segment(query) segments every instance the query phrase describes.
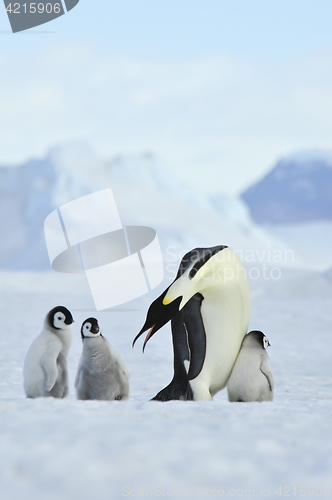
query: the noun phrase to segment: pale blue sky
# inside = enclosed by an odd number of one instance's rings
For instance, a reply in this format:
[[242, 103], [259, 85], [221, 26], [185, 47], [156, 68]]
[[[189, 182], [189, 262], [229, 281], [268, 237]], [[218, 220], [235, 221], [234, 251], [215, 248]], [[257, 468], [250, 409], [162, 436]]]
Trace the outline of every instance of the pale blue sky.
[[[223, 53], [251, 60], [274, 60], [297, 57], [320, 48], [332, 46], [332, 3], [325, 0], [279, 0], [275, 2], [267, 0], [129, 0], [114, 1], [110, 0], [80, 0], [79, 4], [70, 13], [50, 23], [29, 31], [53, 31], [57, 33], [26, 38], [18, 34], [6, 38], [2, 37], [1, 44], [2, 48], [20, 50], [24, 47], [32, 47], [56, 40], [70, 40], [94, 42], [117, 53], [143, 58], [184, 59]], [[0, 29], [4, 31], [10, 29], [3, 7], [0, 11]]]
[[27, 157], [43, 155], [54, 144], [79, 139], [88, 140], [102, 157], [150, 150], [179, 172], [181, 176], [208, 192], [220, 190], [238, 192], [264, 173], [279, 157], [299, 150], [332, 148], [332, 2], [320, 0], [239, 1], [207, 0], [124, 0], [116, 2], [109, 0], [81, 0], [71, 12], [54, 21], [24, 33], [11, 34], [4, 7], [0, 9], [0, 110], [2, 118], [0, 125], [0, 163], [21, 161]]

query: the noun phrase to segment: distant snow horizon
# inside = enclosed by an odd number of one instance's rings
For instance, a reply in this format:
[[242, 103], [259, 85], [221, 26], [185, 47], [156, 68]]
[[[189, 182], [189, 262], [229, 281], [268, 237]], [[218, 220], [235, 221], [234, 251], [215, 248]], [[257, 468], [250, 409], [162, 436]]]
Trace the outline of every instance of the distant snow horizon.
[[[146, 160], [147, 158], [154, 159], [165, 166], [172, 171], [172, 177], [176, 176], [178, 183], [184, 184], [207, 196], [214, 196], [222, 192], [226, 195], [229, 191], [214, 187], [216, 183], [211, 191], [206, 192], [205, 187], [199, 184], [193, 188], [188, 177], [182, 178], [180, 172], [170, 164], [154, 149], [138, 148], [134, 151], [122, 149], [110, 155], [103, 155], [98, 152], [98, 148], [94, 147], [93, 142], [85, 139], [75, 139], [56, 143], [47, 147], [43, 153], [32, 155], [25, 157], [21, 160], [3, 161], [0, 156], [0, 169], [5, 168], [15, 168], [32, 161], [42, 161], [48, 158], [54, 159], [58, 164], [69, 168], [73, 167], [78, 170], [77, 166], [78, 162], [81, 162], [80, 170], [86, 171], [87, 167], [91, 166], [97, 162], [101, 162], [115, 165], [124, 159], [127, 161], [140, 161], [140, 159]], [[275, 161], [271, 164], [267, 165], [263, 173], [258, 176], [253, 174], [252, 178], [244, 189], [240, 189], [237, 193], [228, 193], [232, 196], [239, 197], [249, 188], [261, 180], [281, 162], [287, 160], [301, 163], [312, 162], [317, 160], [321, 160], [332, 167], [332, 148], [309, 148], [307, 149], [296, 149], [292, 152], [276, 154]]]
[[[279, 258], [278, 265], [289, 267], [314, 269], [324, 271], [332, 265], [326, 238], [320, 237], [320, 229], [311, 229], [316, 238], [323, 242], [322, 259], [313, 262], [304, 249], [297, 246], [297, 239], [287, 232], [275, 231], [273, 227], [266, 228], [258, 225], [252, 219], [249, 209], [240, 198], [220, 192], [210, 197], [183, 182], [172, 168], [153, 154], [146, 152], [139, 155], [120, 155], [106, 161], [100, 160], [88, 143], [80, 141], [52, 148], [43, 159], [30, 159], [20, 166], [0, 168], [0, 226], [1, 233], [7, 235], [0, 245], [0, 268], [16, 270], [50, 270], [43, 231], [44, 220], [53, 210], [72, 200], [93, 192], [110, 187], [113, 191], [121, 218], [124, 225], [148, 225], [157, 230], [164, 253], [170, 247], [176, 247], [179, 254], [199, 246], [207, 247], [219, 244], [226, 244], [244, 255], [255, 255], [255, 261], [261, 266], [260, 256], [264, 255], [263, 264], [269, 259], [270, 252], [296, 251], [296, 258], [289, 262]], [[301, 228], [292, 232], [301, 234]]]
[[[52, 148], [43, 159], [32, 159], [20, 166], [0, 169], [0, 213], [7, 216], [0, 218], [0, 230], [8, 236], [0, 246], [0, 266], [9, 269], [23, 270], [27, 269], [44, 270], [50, 267], [47, 255], [43, 230], [44, 219], [53, 211], [62, 205], [87, 194], [107, 188], [112, 188], [123, 225], [147, 225], [154, 228], [157, 232], [163, 248], [174, 245], [186, 251], [199, 246], [207, 247], [219, 244], [226, 244], [241, 251], [260, 249], [261, 253], [269, 245], [277, 249], [283, 250], [287, 248], [287, 244], [277, 237], [256, 225], [252, 220], [247, 207], [239, 198], [219, 192], [216, 196], [207, 196], [182, 182], [172, 168], [148, 152], [137, 156], [119, 156], [108, 161], [101, 161], [86, 143], [75, 143]], [[299, 256], [297, 264], [302, 262]]]

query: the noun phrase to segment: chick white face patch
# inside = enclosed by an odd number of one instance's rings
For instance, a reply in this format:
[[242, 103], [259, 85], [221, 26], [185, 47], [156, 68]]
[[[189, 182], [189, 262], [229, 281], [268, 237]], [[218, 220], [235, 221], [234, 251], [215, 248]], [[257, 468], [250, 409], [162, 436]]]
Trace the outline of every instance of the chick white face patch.
[[105, 189], [77, 199], [66, 204], [49, 214], [44, 223], [44, 229], [47, 248], [51, 266], [55, 271], [67, 273], [85, 273], [96, 307], [96, 311], [119, 305], [143, 295], [158, 285], [164, 279], [164, 271], [162, 258], [157, 232], [152, 228], [144, 226], [123, 226], [119, 215], [111, 189]]
[[269, 345], [270, 347], [270, 343], [266, 336], [264, 336], [263, 339], [263, 346], [265, 350]]
[[54, 314], [53, 323], [54, 327], [61, 329], [67, 329], [71, 326], [65, 324], [66, 317], [65, 316], [62, 312], [57, 312]]
[[93, 332], [92, 330], [91, 332], [92, 326], [93, 325], [89, 322], [87, 322], [83, 324], [82, 329], [82, 333], [84, 337], [91, 337], [89, 338], [100, 336], [100, 330], [98, 327], [98, 331]]

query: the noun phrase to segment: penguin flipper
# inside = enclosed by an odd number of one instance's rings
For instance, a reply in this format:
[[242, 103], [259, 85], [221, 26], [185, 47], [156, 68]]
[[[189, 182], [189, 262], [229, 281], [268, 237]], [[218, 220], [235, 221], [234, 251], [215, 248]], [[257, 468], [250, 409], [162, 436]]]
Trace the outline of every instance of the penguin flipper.
[[46, 350], [44, 354], [40, 360], [40, 364], [44, 372], [45, 376], [45, 388], [47, 392], [52, 390], [56, 382], [58, 375], [57, 358], [61, 350], [61, 345], [57, 342], [49, 342]]
[[204, 299], [201, 294], [196, 293], [185, 306], [183, 310], [183, 320], [187, 331], [187, 335], [190, 352], [190, 362], [188, 374], [188, 380], [192, 380], [198, 376], [202, 369], [204, 363], [206, 352], [206, 335], [201, 313], [201, 304]]
[[193, 401], [193, 392], [191, 387], [188, 381], [185, 383], [179, 383], [174, 377], [170, 384], [158, 393], [155, 397], [150, 400], [153, 401], [159, 401], [164, 402], [174, 400]]
[[83, 362], [82, 358], [81, 356], [77, 370], [74, 385], [75, 389], [79, 386], [80, 378], [81, 375]]
[[266, 358], [263, 358], [260, 368], [261, 371], [265, 376], [266, 377], [269, 384], [270, 390], [273, 391], [274, 389], [274, 381], [272, 372], [270, 368], [269, 361], [268, 357], [264, 357]]
[[124, 377], [127, 382], [131, 377], [123, 361], [117, 352], [116, 363], [121, 377]]
[[[165, 402], [172, 400], [194, 401], [193, 391], [189, 381], [197, 376], [200, 372], [204, 363], [206, 347], [206, 338], [205, 331], [200, 311], [200, 308], [203, 297], [201, 294], [195, 294], [180, 312], [171, 319], [174, 360], [174, 376], [170, 384], [158, 393], [152, 400]], [[185, 362], [189, 362], [190, 357], [189, 373], [187, 373]]]
[[173, 344], [174, 364], [174, 375], [170, 384], [160, 391], [152, 400], [164, 402], [172, 400], [193, 400], [193, 392], [187, 377], [187, 373], [184, 362], [189, 360], [190, 355], [189, 351], [187, 335], [187, 331], [185, 326], [183, 317], [184, 313], [181, 311], [173, 317], [171, 321], [171, 327]]

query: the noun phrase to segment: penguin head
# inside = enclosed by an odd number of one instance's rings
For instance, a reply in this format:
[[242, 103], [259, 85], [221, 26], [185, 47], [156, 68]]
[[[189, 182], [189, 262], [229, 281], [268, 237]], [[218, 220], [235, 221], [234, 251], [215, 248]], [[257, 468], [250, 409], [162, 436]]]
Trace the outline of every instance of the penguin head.
[[263, 337], [263, 345], [264, 349], [265, 349], [270, 346], [271, 346], [270, 342], [269, 341], [265, 335]]
[[163, 300], [168, 290], [168, 287], [150, 306], [148, 310], [146, 320], [141, 330], [135, 338], [132, 345], [134, 347], [135, 343], [140, 336], [145, 332], [149, 330], [144, 342], [143, 347], [143, 353], [145, 348], [147, 341], [160, 329], [167, 323], [168, 323], [177, 312], [179, 312], [179, 305], [181, 301], [181, 298], [176, 299], [170, 304], [165, 306], [163, 303]]
[[[208, 293], [212, 293], [215, 288], [235, 278], [236, 274], [235, 268], [239, 260], [235, 253], [226, 246], [221, 245], [214, 247], [203, 249], [198, 248], [185, 255], [181, 263], [178, 275], [169, 288], [163, 300], [163, 304], [167, 305], [173, 302], [177, 298], [181, 297], [179, 308], [180, 311], [197, 292], [204, 296]], [[186, 266], [182, 265], [184, 260], [187, 264]], [[227, 250], [222, 252], [225, 248]], [[181, 267], [183, 271], [181, 274]]]
[[271, 345], [269, 341], [262, 331], [251, 331], [244, 337], [243, 344], [250, 345], [254, 344], [255, 345], [259, 344], [261, 347], [265, 349]]
[[[133, 346], [138, 338], [146, 331], [149, 330], [143, 345], [143, 351], [144, 351], [147, 341], [163, 326], [175, 316], [190, 299], [197, 293], [203, 288], [203, 277], [212, 272], [210, 267], [206, 268], [207, 262], [227, 246], [218, 246], [209, 248], [197, 248], [187, 253], [181, 261], [177, 275], [173, 282], [149, 307], [145, 324], [133, 341]], [[197, 284], [200, 283], [201, 287]]]
[[46, 320], [48, 326], [57, 330], [64, 330], [69, 329], [74, 320], [70, 311], [66, 307], [62, 306], [56, 306], [47, 313]]
[[91, 318], [86, 319], [83, 323], [81, 327], [81, 332], [82, 340], [87, 337], [91, 338], [100, 336], [101, 334], [99, 326], [97, 319], [91, 317]]

